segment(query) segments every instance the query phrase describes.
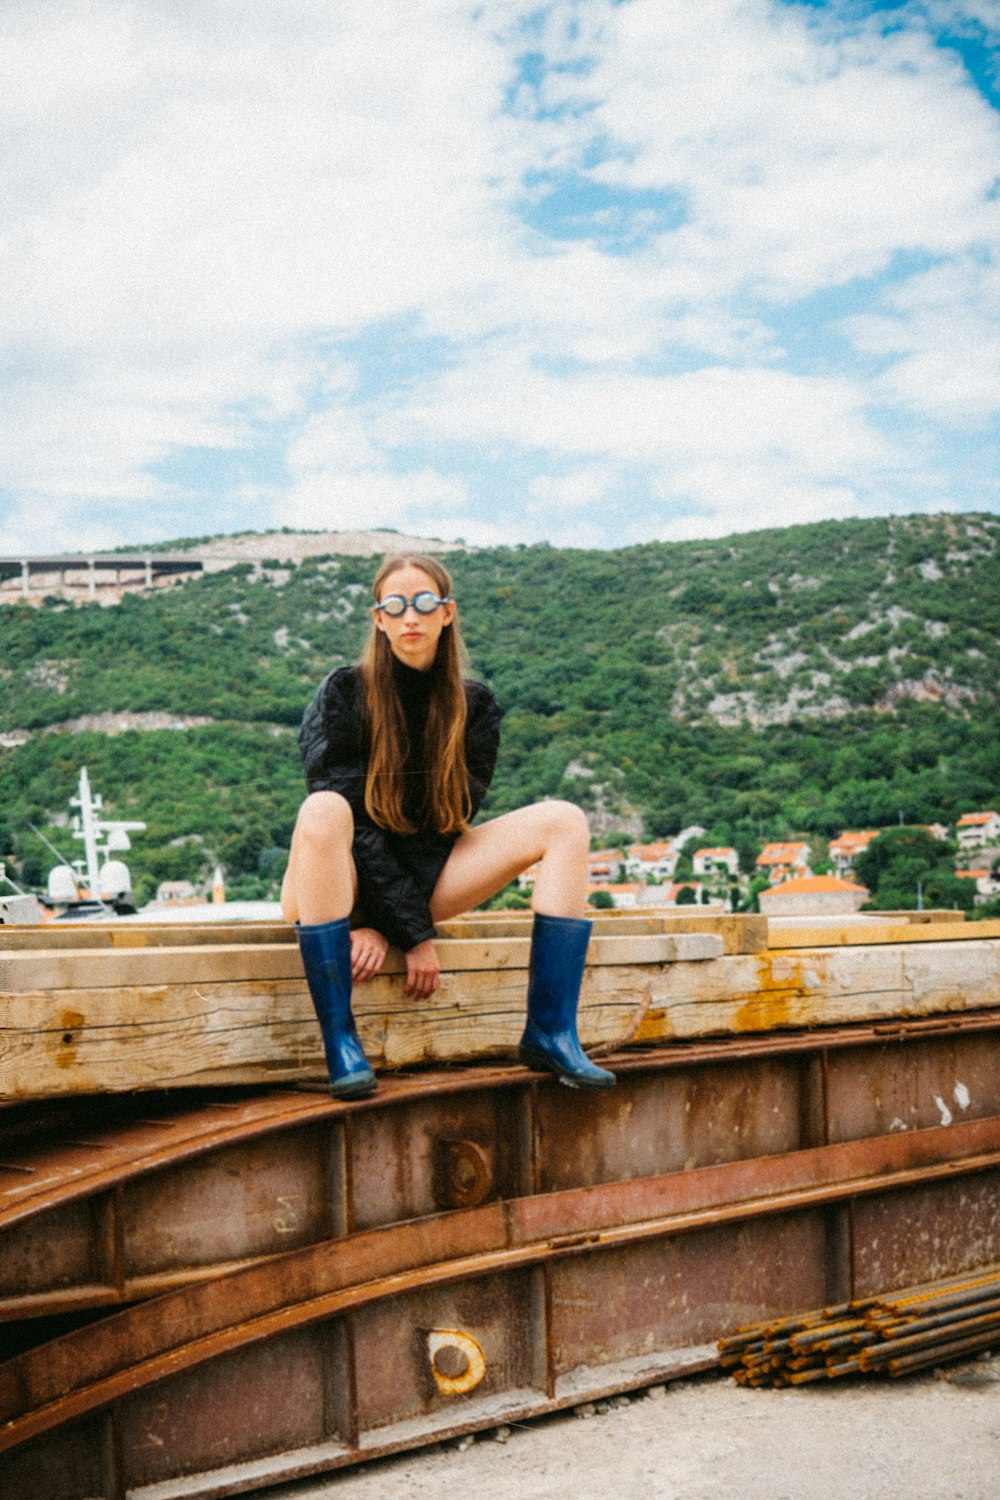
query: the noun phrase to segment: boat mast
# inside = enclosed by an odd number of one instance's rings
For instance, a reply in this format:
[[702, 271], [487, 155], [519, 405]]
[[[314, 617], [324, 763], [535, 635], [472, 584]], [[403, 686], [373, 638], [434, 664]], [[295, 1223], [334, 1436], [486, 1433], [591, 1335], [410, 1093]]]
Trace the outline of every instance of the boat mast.
[[[82, 767], [79, 779], [79, 796], [71, 799], [71, 806], [80, 808], [80, 816], [74, 819], [74, 837], [83, 840], [88, 883], [92, 899], [99, 899], [99, 856], [115, 850], [129, 849], [127, 831], [145, 831], [145, 822], [103, 821], [96, 814], [104, 808], [101, 795], [92, 795], [87, 769]], [[98, 839], [102, 834], [109, 835], [103, 850], [98, 849]]]
[[99, 891], [99, 874], [97, 844], [97, 827], [95, 814], [102, 806], [101, 798], [93, 799], [91, 792], [87, 769], [81, 768], [79, 783], [79, 796], [71, 799], [71, 805], [80, 808], [80, 826], [75, 832], [75, 837], [83, 839], [88, 883], [91, 896], [96, 899]]

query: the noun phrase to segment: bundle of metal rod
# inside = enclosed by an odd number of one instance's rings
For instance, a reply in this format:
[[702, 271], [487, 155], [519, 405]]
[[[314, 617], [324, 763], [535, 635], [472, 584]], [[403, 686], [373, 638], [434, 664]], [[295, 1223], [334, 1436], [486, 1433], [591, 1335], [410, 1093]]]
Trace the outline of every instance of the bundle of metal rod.
[[856, 1374], [887, 1373], [892, 1377], [962, 1358], [1000, 1344], [1000, 1266], [969, 1276], [931, 1283], [892, 1294], [845, 1303], [782, 1320], [750, 1326], [719, 1342], [720, 1361], [740, 1384], [751, 1386], [798, 1385]]

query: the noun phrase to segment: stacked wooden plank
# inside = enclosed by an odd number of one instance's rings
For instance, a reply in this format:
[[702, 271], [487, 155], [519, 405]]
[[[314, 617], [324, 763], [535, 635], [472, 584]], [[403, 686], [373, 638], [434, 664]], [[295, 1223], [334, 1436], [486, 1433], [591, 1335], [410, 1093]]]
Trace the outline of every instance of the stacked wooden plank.
[[[186, 927], [118, 923], [0, 929], [0, 1102], [173, 1087], [298, 1083], [323, 1077], [319, 1036], [292, 931], [286, 925]], [[596, 920], [580, 1005], [580, 1037], [589, 1051], [606, 1052], [678, 1040], [969, 1011], [1000, 1005], [1000, 923], [905, 922], [780, 927], [770, 947], [764, 917], [663, 914], [605, 915]], [[354, 1006], [362, 1042], [376, 1070], [514, 1058], [522, 1026], [530, 940], [528, 916], [476, 916], [445, 925], [438, 943], [443, 982], [432, 997], [420, 1001], [406, 994], [404, 961], [392, 953], [381, 975], [356, 988]]]
[[1000, 1267], [880, 1297], [853, 1301], [775, 1322], [751, 1326], [719, 1342], [720, 1360], [740, 1384], [751, 1386], [782, 1386], [806, 1384], [853, 1375], [885, 1373], [895, 1377], [963, 1358], [1000, 1345]]

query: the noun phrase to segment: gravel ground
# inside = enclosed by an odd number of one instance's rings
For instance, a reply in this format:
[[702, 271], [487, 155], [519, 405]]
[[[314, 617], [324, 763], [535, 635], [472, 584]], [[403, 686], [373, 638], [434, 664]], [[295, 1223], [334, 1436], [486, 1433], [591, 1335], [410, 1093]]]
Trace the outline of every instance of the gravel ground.
[[970, 1364], [897, 1382], [848, 1380], [820, 1388], [747, 1391], [721, 1375], [689, 1380], [563, 1415], [489, 1433], [268, 1492], [267, 1500], [450, 1500], [470, 1494], [485, 1500], [602, 1500], [607, 1495], [650, 1500], [888, 1500], [1000, 1500], [1000, 1353]]

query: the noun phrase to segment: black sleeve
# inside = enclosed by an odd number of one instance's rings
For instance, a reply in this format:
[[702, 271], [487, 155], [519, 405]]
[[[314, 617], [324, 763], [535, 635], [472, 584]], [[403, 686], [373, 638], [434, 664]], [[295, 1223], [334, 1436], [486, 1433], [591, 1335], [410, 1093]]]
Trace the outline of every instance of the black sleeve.
[[470, 815], [475, 816], [490, 786], [494, 772], [499, 748], [502, 711], [490, 690], [478, 682], [469, 681], [465, 683], [467, 699], [467, 719], [465, 740], [466, 758], [472, 807]]
[[391, 845], [391, 836], [371, 820], [364, 803], [366, 770], [361, 683], [355, 668], [341, 668], [327, 676], [306, 710], [298, 739], [309, 791], [332, 790], [343, 796], [352, 808], [355, 824], [353, 850], [365, 919], [394, 946], [406, 951], [436, 934], [428, 904], [412, 874], [402, 865]]

